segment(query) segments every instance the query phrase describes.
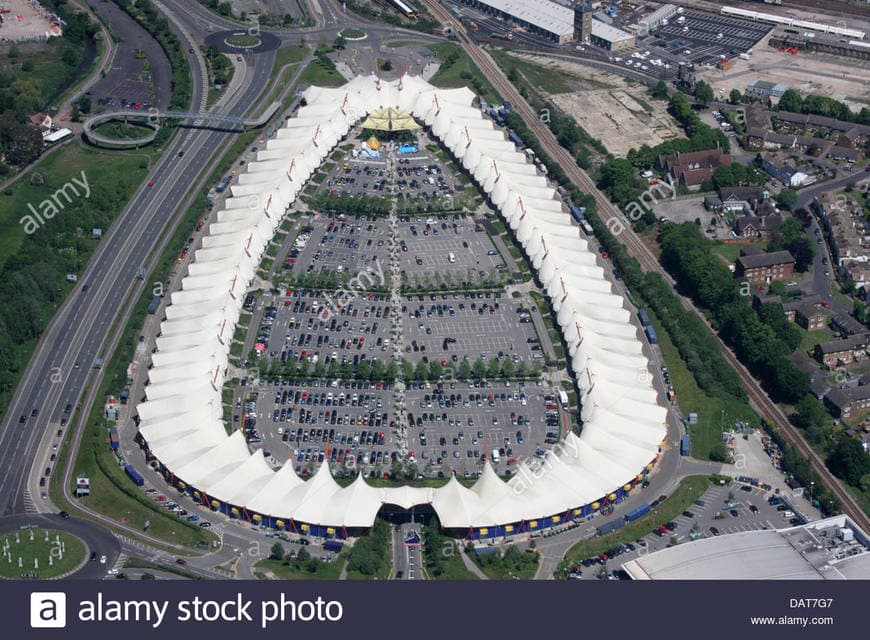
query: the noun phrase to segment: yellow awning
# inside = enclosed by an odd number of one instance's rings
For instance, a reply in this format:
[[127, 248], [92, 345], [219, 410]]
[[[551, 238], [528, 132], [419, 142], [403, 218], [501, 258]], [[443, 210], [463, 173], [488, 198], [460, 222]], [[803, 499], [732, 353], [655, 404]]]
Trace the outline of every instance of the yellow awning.
[[369, 129], [385, 131], [415, 130], [421, 128], [409, 113], [400, 109], [390, 107], [373, 110], [361, 126], [365, 129]]

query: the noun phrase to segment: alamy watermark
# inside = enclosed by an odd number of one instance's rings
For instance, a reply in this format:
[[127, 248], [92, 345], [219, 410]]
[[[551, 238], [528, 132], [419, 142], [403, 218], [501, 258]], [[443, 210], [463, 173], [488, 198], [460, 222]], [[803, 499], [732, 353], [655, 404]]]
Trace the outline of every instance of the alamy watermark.
[[85, 171], [81, 170], [81, 177], [74, 177], [42, 201], [35, 207], [31, 201], [26, 204], [30, 213], [22, 217], [19, 222], [24, 226], [25, 233], [32, 235], [48, 221], [62, 211], [76, 199], [83, 197], [87, 199], [90, 194], [90, 188]]

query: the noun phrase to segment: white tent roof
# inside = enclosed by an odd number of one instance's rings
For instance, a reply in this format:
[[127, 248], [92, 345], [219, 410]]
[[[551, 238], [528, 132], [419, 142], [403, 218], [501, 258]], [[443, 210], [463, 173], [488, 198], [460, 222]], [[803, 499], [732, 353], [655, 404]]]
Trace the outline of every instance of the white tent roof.
[[[383, 503], [405, 507], [431, 503], [446, 528], [490, 526], [551, 516], [591, 502], [632, 480], [655, 458], [664, 435], [666, 412], [644, 376], [648, 364], [622, 298], [614, 293], [599, 262], [544, 176], [472, 104], [475, 95], [467, 89], [438, 89], [417, 76], [391, 82], [361, 75], [340, 88], [310, 87], [305, 93], [306, 104], [266, 144], [229, 189], [231, 196], [214, 216], [181, 289], [171, 296], [146, 390], [147, 401], [139, 403], [140, 431], [154, 454], [178, 477], [216, 499], [260, 514], [314, 524], [354, 527], [370, 526]], [[544, 456], [540, 470], [521, 461], [511, 482], [503, 482], [488, 463], [471, 490], [452, 477], [443, 488], [374, 488], [360, 476], [344, 489], [333, 479], [328, 464], [323, 464], [308, 482], [298, 478], [290, 461], [275, 473], [266, 462], [260, 449], [251, 454], [240, 431], [227, 436], [222, 419], [221, 390], [230, 342], [246, 291], [286, 209], [292, 205], [300, 188], [353, 125], [374, 109], [401, 108], [429, 126], [491, 196], [528, 253], [546, 289], [567, 342], [583, 403], [583, 435], [569, 434], [556, 449]], [[526, 483], [522, 474], [539, 473], [534, 482]]]

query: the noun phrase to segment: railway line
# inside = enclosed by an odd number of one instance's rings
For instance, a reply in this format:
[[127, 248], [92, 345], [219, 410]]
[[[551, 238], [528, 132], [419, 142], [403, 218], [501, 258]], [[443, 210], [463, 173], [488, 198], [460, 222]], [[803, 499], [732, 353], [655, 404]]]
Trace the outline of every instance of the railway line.
[[[509, 101], [538, 139], [544, 149], [562, 168], [573, 183], [595, 199], [599, 215], [611, 230], [622, 229], [618, 233], [629, 251], [646, 271], [655, 271], [673, 285], [674, 281], [648, 248], [635, 233], [619, 211], [597, 187], [587, 173], [578, 167], [571, 154], [560, 145], [552, 133], [505, 75], [488, 53], [476, 46], [466, 34], [462, 26], [449, 11], [435, 0], [422, 0], [423, 4], [445, 25], [451, 25], [460, 45], [477, 65], [503, 98]], [[864, 530], [870, 530], [870, 521], [857, 500], [841, 482], [826, 467], [823, 460], [806, 442], [776, 403], [772, 401], [758, 383], [719, 337], [704, 315], [687, 298], [680, 296], [683, 305], [698, 315], [719, 343], [725, 357], [738, 374], [755, 409], [773, 423], [788, 443], [796, 447], [810, 462], [813, 468], [842, 503], [844, 512]]]

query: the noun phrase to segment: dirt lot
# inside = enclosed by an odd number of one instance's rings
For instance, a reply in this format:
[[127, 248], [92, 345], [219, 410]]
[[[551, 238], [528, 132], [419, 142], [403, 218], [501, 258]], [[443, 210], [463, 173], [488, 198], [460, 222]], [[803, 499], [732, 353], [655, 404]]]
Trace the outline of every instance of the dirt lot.
[[557, 106], [573, 116], [586, 131], [600, 139], [607, 149], [616, 156], [624, 157], [631, 148], [646, 144], [653, 146], [673, 137], [682, 136], [680, 129], [666, 110], [666, 103], [651, 99], [645, 87], [628, 81], [622, 77], [577, 63], [528, 55], [522, 57], [533, 63], [546, 67], [559, 69], [576, 77], [582, 86], [580, 90], [567, 93], [558, 93], [548, 95]]
[[791, 55], [770, 47], [765, 39], [753, 49], [749, 61], [735, 60], [732, 68], [727, 71], [712, 69], [699, 70], [698, 77], [710, 83], [716, 92], [726, 95], [734, 88], [744, 92], [748, 83], [755, 79], [784, 83], [805, 95], [810, 93], [827, 96], [846, 102], [851, 108], [859, 110], [870, 102], [870, 62], [813, 53]]
[[0, 0], [0, 9], [9, 11], [2, 14], [3, 22], [0, 26], [0, 43], [9, 42], [20, 42], [45, 39], [45, 35], [51, 27], [51, 22], [49, 18], [52, 14], [38, 4], [33, 4], [28, 0]]

